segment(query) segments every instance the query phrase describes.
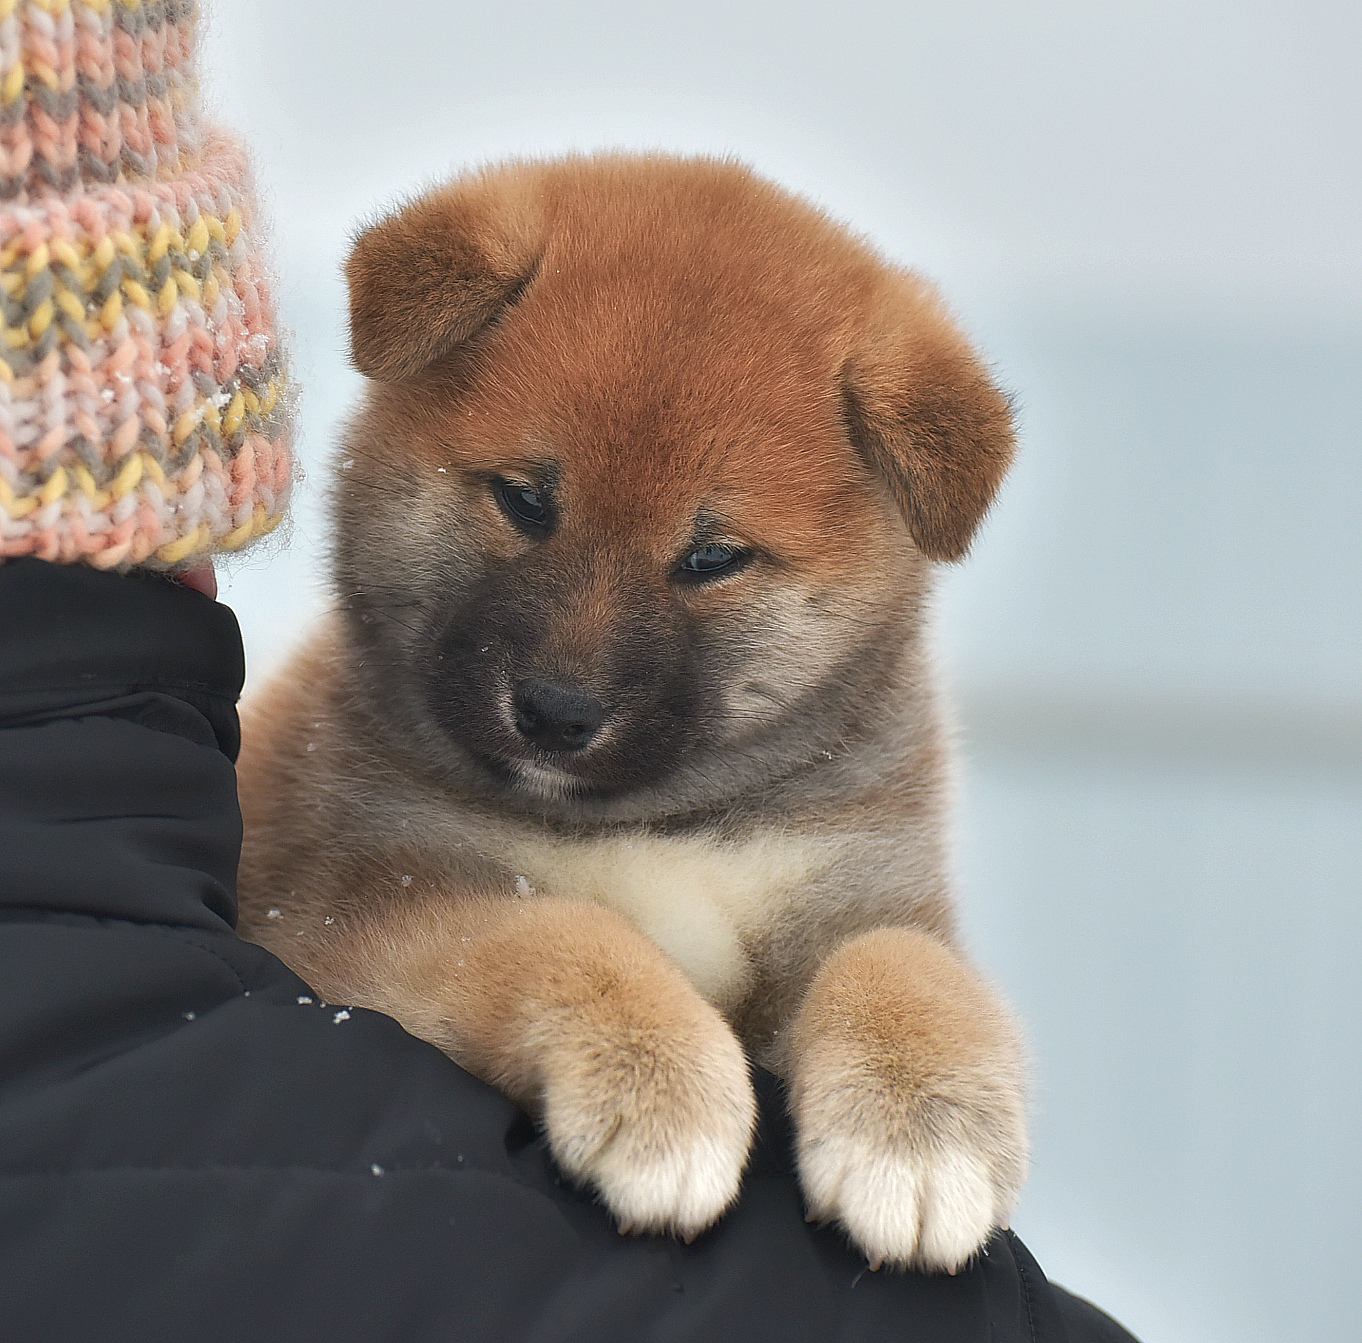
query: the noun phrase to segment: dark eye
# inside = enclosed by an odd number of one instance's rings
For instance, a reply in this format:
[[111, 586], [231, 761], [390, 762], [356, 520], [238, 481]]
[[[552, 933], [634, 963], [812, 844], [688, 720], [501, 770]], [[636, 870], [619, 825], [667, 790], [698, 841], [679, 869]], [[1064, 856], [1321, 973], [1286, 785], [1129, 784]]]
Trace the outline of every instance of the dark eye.
[[522, 530], [530, 534], [539, 534], [550, 528], [554, 521], [553, 513], [547, 501], [535, 487], [504, 480], [496, 480], [493, 486], [493, 492], [499, 504], [510, 520]]
[[711, 543], [700, 547], [690, 553], [681, 564], [678, 572], [681, 577], [690, 581], [701, 581], [739, 570], [751, 559], [751, 553], [722, 543]]

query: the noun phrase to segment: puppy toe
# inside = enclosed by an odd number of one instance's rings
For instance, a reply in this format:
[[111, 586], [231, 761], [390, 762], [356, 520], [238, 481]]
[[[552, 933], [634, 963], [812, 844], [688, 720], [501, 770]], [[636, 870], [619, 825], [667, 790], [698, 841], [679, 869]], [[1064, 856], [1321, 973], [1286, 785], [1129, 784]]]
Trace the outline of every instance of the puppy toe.
[[689, 1241], [715, 1222], [738, 1195], [748, 1147], [747, 1127], [736, 1121], [728, 1133], [699, 1133], [678, 1137], [666, 1152], [640, 1153], [628, 1139], [612, 1141], [582, 1172], [599, 1189], [602, 1199], [622, 1224], [633, 1231], [669, 1232]]
[[572, 1075], [581, 1084], [548, 1091], [545, 1120], [554, 1157], [565, 1171], [580, 1182], [594, 1185], [623, 1229], [671, 1233], [689, 1240], [714, 1223], [738, 1195], [756, 1120], [756, 1106], [744, 1054], [730, 1030], [715, 1018], [715, 1028], [705, 1048], [679, 1049], [667, 1059], [635, 1058]]
[[947, 1147], [924, 1152], [905, 1145], [887, 1145], [853, 1136], [837, 1135], [801, 1147], [799, 1171], [811, 1212], [821, 1219], [839, 1221], [873, 1266], [913, 1267], [932, 1272], [956, 1272], [980, 1248], [996, 1224], [998, 1197], [986, 1163], [967, 1149]]

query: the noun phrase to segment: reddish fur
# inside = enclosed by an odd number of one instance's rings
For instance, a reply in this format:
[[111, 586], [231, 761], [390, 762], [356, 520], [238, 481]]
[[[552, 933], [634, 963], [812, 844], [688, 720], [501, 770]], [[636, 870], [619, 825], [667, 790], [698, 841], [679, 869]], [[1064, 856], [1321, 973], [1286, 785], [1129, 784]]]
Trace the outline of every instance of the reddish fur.
[[[427, 391], [467, 376], [467, 364], [495, 358], [497, 379], [473, 386], [456, 440], [399, 386], [379, 404], [410, 421], [414, 449], [433, 464], [488, 458], [537, 443], [572, 444], [575, 466], [595, 500], [619, 499], [619, 510], [602, 525], [620, 534], [674, 543], [678, 504], [699, 489], [720, 494], [742, 512], [754, 538], [816, 563], [830, 536], [858, 525], [868, 482], [845, 452], [848, 395], [859, 448], [889, 486], [920, 548], [932, 558], [958, 559], [995, 492], [1014, 449], [1008, 407], [931, 289], [813, 210], [730, 162], [662, 159], [597, 158], [521, 164], [458, 180], [362, 236], [350, 263], [353, 350], [359, 368], [384, 381], [411, 380]], [[622, 449], [651, 441], [673, 450], [649, 497], [622, 496], [614, 488]], [[451, 363], [438, 363], [487, 322], [531, 273], [534, 277], [512, 330], [491, 332]], [[607, 188], [612, 207], [598, 208]]]

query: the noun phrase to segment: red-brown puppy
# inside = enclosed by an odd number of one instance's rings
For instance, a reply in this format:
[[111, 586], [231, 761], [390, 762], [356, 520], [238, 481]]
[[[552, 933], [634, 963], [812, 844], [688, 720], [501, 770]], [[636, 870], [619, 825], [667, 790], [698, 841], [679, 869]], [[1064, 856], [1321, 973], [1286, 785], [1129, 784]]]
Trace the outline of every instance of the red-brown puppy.
[[335, 614], [252, 708], [240, 771], [247, 835], [241, 873], [243, 932], [278, 952], [330, 1000], [379, 1008], [539, 1114], [561, 1167], [596, 1186], [623, 1226], [693, 1235], [717, 1219], [738, 1192], [754, 1117], [748, 1057], [788, 1078], [803, 1186], [813, 1214], [839, 1219], [872, 1262], [955, 1270], [1008, 1218], [1026, 1165], [1019, 1044], [1003, 1010], [959, 953], [943, 834], [949, 757], [922, 631], [935, 563], [961, 557], [1012, 455], [1009, 408], [929, 287], [802, 202], [728, 161], [610, 156], [510, 165], [471, 174], [415, 201], [360, 236], [349, 264], [353, 357], [370, 385], [343, 443], [336, 496]]

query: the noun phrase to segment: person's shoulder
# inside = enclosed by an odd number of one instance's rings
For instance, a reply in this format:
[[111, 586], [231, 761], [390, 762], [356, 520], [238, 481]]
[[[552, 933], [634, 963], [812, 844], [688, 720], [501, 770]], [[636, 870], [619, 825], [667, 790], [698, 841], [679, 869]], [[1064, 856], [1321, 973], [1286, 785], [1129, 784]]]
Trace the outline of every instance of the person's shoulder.
[[28, 974], [6, 988], [4, 1017], [28, 1040], [39, 1038], [26, 1012], [60, 1024], [50, 1047], [0, 1100], [0, 1129], [11, 1179], [0, 1184], [6, 1239], [3, 1279], [18, 1337], [61, 1339], [125, 1337], [177, 1336], [353, 1339], [576, 1340], [704, 1339], [709, 1343], [913, 1337], [955, 1343], [1115, 1343], [1051, 1289], [1019, 1241], [1004, 1233], [956, 1278], [870, 1272], [835, 1229], [807, 1226], [794, 1177], [778, 1084], [761, 1075], [762, 1131], [741, 1199], [718, 1225], [688, 1246], [664, 1237], [622, 1237], [595, 1198], [563, 1181], [534, 1122], [509, 1101], [379, 1014], [323, 1001], [272, 956], [229, 935], [104, 919], [54, 915], [6, 924], [0, 936]]

